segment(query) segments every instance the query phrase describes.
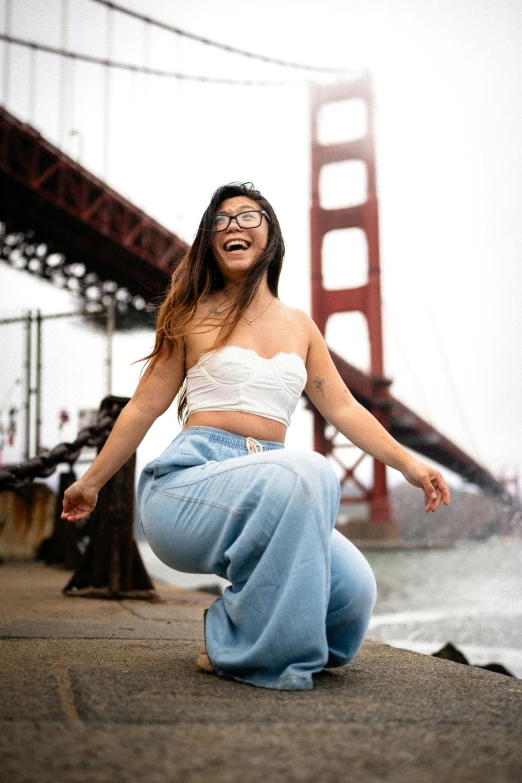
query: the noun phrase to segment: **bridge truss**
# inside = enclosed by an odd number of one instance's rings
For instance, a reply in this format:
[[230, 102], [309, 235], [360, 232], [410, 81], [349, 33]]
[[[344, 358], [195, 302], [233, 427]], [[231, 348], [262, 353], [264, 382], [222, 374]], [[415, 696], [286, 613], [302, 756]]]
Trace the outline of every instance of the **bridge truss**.
[[18, 269], [23, 269], [82, 295], [85, 299], [86, 312], [95, 313], [104, 309], [104, 298], [114, 297], [121, 320], [124, 315], [132, 323], [147, 320], [143, 314], [152, 309], [167, 287], [176, 264], [186, 250], [185, 243], [43, 138], [36, 130], [19, 121], [0, 106], [0, 258]]

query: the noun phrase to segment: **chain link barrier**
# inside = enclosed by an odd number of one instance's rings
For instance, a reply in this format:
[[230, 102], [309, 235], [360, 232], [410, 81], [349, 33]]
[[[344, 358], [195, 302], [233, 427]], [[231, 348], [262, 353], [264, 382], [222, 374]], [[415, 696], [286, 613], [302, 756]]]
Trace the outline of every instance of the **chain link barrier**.
[[79, 431], [75, 440], [71, 442], [64, 442], [57, 445], [50, 451], [27, 460], [19, 465], [6, 465], [0, 469], [0, 492], [7, 490], [17, 490], [27, 485], [37, 478], [46, 478], [52, 475], [60, 464], [68, 464], [71, 468], [77, 460], [83, 448], [87, 446], [99, 449], [104, 445], [120, 413], [130, 399], [126, 397], [107, 396], [102, 400], [95, 424], [84, 428]]

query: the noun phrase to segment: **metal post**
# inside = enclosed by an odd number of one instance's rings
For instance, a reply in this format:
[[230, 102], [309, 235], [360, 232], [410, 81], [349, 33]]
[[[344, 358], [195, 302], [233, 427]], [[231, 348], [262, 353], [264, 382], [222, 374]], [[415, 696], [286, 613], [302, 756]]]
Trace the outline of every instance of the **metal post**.
[[114, 297], [111, 296], [107, 309], [107, 327], [106, 331], [107, 339], [106, 377], [107, 387], [107, 394], [109, 397], [112, 393], [112, 370], [113, 338], [115, 327], [115, 304]]
[[39, 456], [41, 447], [41, 387], [42, 365], [42, 318], [41, 311], [37, 309], [36, 320], [36, 372], [35, 395], [35, 416], [36, 420], [35, 449], [35, 454]]
[[31, 441], [31, 374], [32, 354], [31, 350], [32, 346], [32, 315], [30, 310], [25, 317], [26, 335], [26, 350], [24, 367], [25, 371], [25, 388], [26, 396], [24, 407], [25, 428], [24, 437], [25, 435], [24, 459], [28, 459], [30, 455]]
[[[89, 544], [74, 574], [65, 587], [63, 592], [69, 596], [80, 595], [95, 597], [157, 599], [157, 594], [143, 563], [133, 535], [135, 482], [135, 454], [133, 454], [100, 491], [96, 508], [90, 518], [91, 531]], [[110, 410], [114, 403], [119, 404], [129, 401], [123, 398], [109, 397], [102, 401], [102, 409]], [[100, 443], [99, 450], [104, 446]]]

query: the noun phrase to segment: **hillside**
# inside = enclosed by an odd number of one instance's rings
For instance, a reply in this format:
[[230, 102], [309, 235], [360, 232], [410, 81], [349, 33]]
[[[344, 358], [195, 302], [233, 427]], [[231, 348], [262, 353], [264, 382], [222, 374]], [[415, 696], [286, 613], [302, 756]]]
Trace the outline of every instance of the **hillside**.
[[483, 539], [502, 534], [510, 530], [513, 534], [513, 525], [509, 526], [509, 516], [503, 507], [492, 498], [478, 492], [451, 489], [451, 502], [449, 507], [442, 506], [435, 514], [425, 514], [419, 490], [405, 482], [392, 489], [391, 494], [396, 521], [399, 526], [401, 539], [409, 541], [418, 540], [424, 542], [450, 541], [460, 539]]

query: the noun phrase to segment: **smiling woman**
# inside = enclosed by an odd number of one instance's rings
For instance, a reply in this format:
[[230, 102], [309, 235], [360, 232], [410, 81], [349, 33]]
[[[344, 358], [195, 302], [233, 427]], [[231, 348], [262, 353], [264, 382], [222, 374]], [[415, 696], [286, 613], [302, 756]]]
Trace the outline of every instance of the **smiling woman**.
[[353, 659], [362, 644], [375, 599], [375, 580], [366, 559], [334, 527], [339, 506], [340, 485], [329, 462], [318, 453], [284, 450], [286, 430], [303, 389], [323, 416], [356, 445], [404, 474], [407, 480], [424, 491], [426, 512], [450, 501], [442, 475], [410, 456], [353, 397], [338, 374], [320, 331], [306, 314], [279, 301], [278, 286], [285, 245], [278, 220], [269, 202], [249, 183], [219, 187], [203, 216], [194, 243], [173, 275], [171, 287], [159, 311], [155, 345], [135, 394], [120, 416], [102, 452], [83, 477], [65, 492], [63, 517], [72, 520], [83, 519], [94, 507], [99, 489], [134, 451], [155, 419], [168, 408], [178, 394], [178, 413], [185, 427], [159, 458], [145, 467], [137, 489], [144, 533], [154, 553], [171, 568], [190, 573], [213, 573], [227, 578], [232, 584], [206, 613], [205, 644], [195, 664], [202, 670], [262, 687], [293, 690], [312, 689], [312, 675], [326, 666], [340, 666]]
[[[256, 208], [256, 204], [253, 200], [237, 197], [226, 199], [222, 205], [222, 210], [216, 214], [213, 224], [213, 235], [211, 246], [216, 263], [224, 277], [231, 282], [239, 282], [243, 275], [241, 270], [247, 270], [252, 266], [252, 262], [265, 251], [268, 245], [268, 239], [270, 220], [268, 213], [264, 210]], [[240, 209], [238, 213], [232, 214], [234, 209]], [[240, 266], [235, 265], [237, 260], [241, 262]], [[233, 259], [234, 265], [230, 266]]]

